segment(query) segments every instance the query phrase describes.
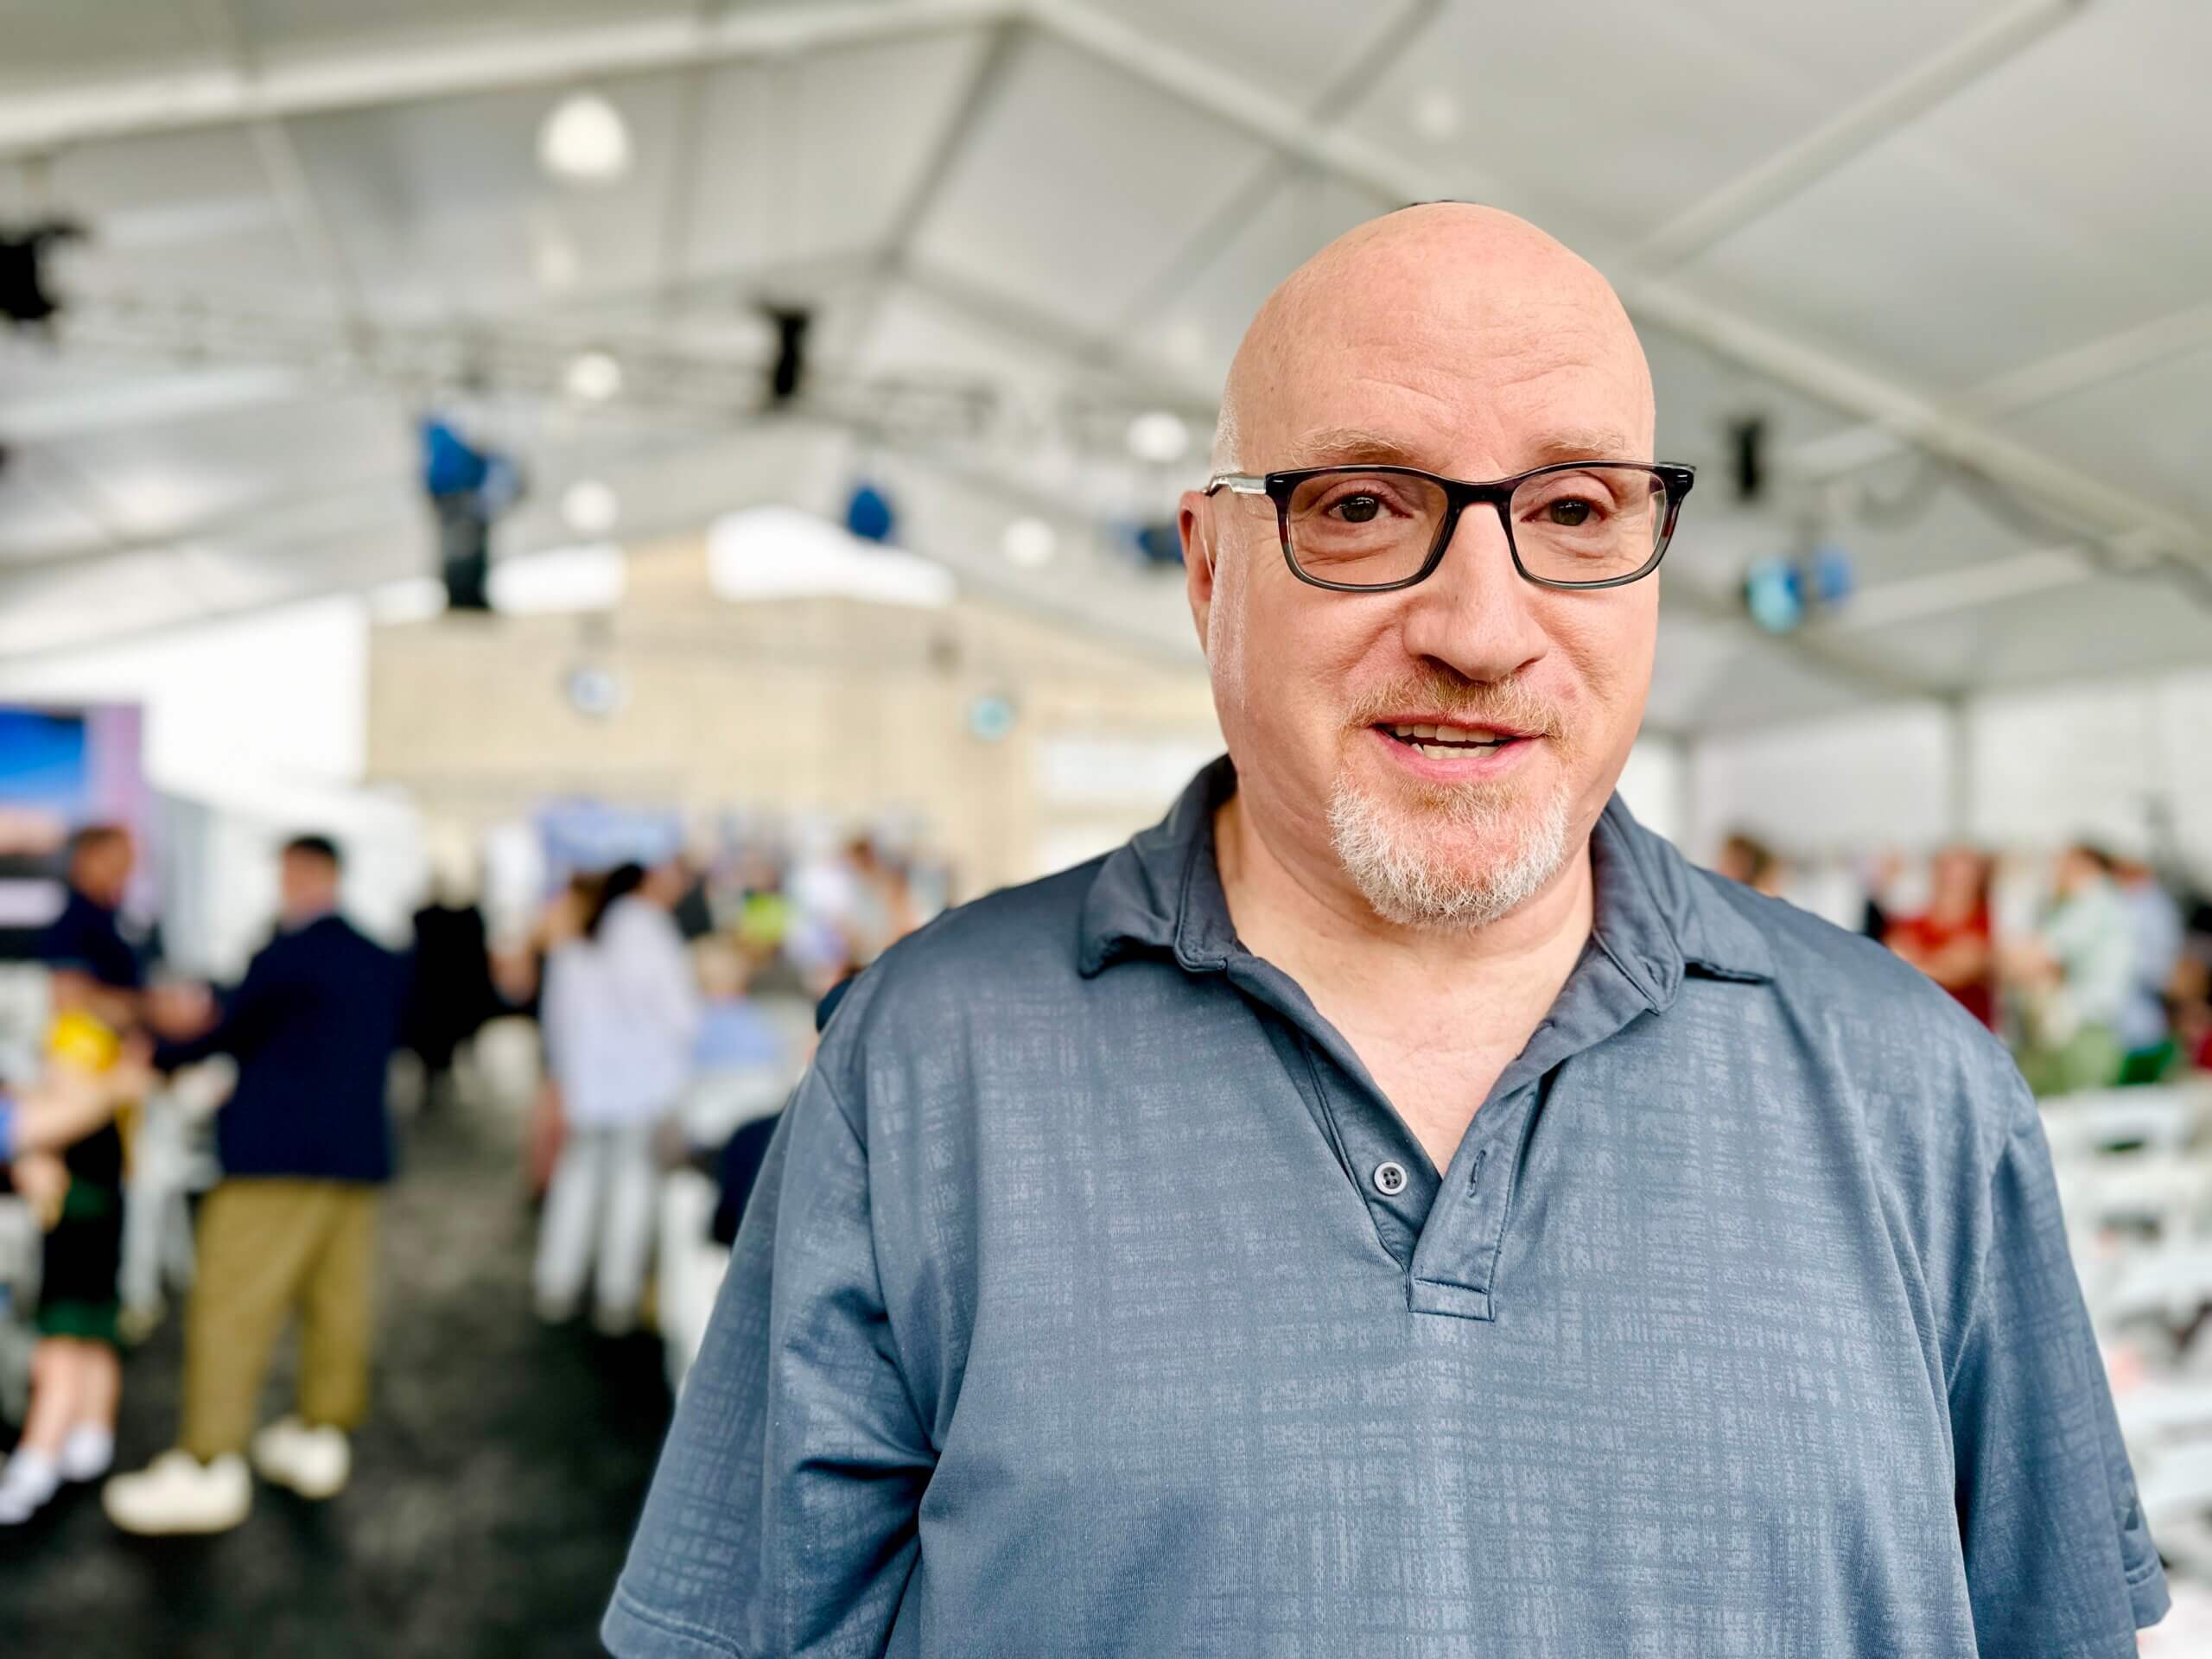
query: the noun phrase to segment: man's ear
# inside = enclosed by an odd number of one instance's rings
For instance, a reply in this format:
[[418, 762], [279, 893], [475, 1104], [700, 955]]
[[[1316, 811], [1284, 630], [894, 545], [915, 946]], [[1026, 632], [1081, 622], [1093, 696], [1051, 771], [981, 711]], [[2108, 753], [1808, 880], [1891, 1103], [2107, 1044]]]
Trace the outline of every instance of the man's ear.
[[1183, 550], [1187, 597], [1202, 652], [1207, 648], [1211, 611], [1214, 597], [1215, 533], [1210, 500], [1202, 492], [1190, 491], [1181, 496], [1178, 524]]

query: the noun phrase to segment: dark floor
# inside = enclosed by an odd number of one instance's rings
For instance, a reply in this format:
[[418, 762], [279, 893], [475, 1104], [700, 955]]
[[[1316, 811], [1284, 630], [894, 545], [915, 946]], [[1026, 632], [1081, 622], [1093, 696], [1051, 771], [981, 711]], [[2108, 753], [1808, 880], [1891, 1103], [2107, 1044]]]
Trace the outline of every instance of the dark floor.
[[[355, 1444], [355, 1478], [340, 1497], [318, 1506], [263, 1485], [245, 1527], [210, 1540], [135, 1540], [112, 1529], [91, 1488], [70, 1488], [28, 1526], [0, 1532], [0, 1655], [25, 1659], [287, 1659], [600, 1656], [594, 1631], [644, 1492], [669, 1407], [656, 1343], [644, 1337], [607, 1344], [582, 1328], [545, 1331], [531, 1318], [526, 1277], [533, 1222], [521, 1198], [512, 1135], [449, 1110], [410, 1129], [404, 1176], [390, 1192], [383, 1224], [375, 1404]], [[175, 1427], [181, 1345], [175, 1319], [126, 1360], [119, 1459], [136, 1468], [171, 1441]], [[281, 1370], [264, 1414], [283, 1410]]]

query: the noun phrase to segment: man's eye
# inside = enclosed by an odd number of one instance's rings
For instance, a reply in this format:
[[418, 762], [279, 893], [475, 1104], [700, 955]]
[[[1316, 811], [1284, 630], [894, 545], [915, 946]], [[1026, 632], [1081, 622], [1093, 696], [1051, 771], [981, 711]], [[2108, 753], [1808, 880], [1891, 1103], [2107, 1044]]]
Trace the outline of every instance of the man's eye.
[[1592, 504], [1586, 500], [1563, 497], [1547, 505], [1546, 516], [1551, 524], [1563, 527], [1581, 527], [1588, 522], [1593, 512]]
[[1363, 524], [1373, 521], [1383, 510], [1382, 503], [1375, 495], [1362, 493], [1345, 496], [1332, 505], [1331, 512], [1343, 522], [1357, 524]]

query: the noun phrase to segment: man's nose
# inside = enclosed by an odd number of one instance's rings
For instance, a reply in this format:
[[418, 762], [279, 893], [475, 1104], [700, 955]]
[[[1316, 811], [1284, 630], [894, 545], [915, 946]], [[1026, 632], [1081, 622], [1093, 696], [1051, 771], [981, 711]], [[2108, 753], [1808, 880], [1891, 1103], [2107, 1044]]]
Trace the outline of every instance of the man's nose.
[[1518, 574], [1499, 511], [1487, 503], [1476, 503], [1462, 512], [1439, 566], [1427, 579], [1407, 592], [1410, 602], [1402, 624], [1406, 645], [1414, 655], [1440, 661], [1471, 680], [1489, 683], [1506, 679], [1543, 655], [1550, 645], [1535, 606], [1542, 592]]

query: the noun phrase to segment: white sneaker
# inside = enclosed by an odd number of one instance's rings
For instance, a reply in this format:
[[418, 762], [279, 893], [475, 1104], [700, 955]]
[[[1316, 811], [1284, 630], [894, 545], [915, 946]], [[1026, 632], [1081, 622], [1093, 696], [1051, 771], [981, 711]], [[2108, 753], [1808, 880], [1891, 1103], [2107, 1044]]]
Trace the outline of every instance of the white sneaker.
[[71, 1428], [64, 1441], [57, 1460], [60, 1478], [67, 1482], [81, 1483], [98, 1479], [108, 1472], [113, 1464], [114, 1438], [111, 1430], [87, 1422]]
[[537, 1317], [541, 1322], [549, 1325], [566, 1325], [576, 1317], [580, 1306], [579, 1299], [573, 1296], [566, 1297], [541, 1294], [535, 1297], [534, 1303]]
[[308, 1427], [295, 1416], [289, 1415], [264, 1427], [252, 1440], [251, 1450], [253, 1464], [264, 1478], [312, 1500], [333, 1497], [345, 1487], [350, 1474], [350, 1444], [344, 1432], [331, 1427]]
[[61, 1481], [61, 1474], [54, 1460], [38, 1452], [19, 1449], [7, 1462], [4, 1471], [0, 1471], [0, 1527], [23, 1523], [54, 1497]]
[[181, 1448], [163, 1453], [143, 1471], [113, 1478], [103, 1488], [103, 1505], [111, 1520], [121, 1529], [138, 1535], [205, 1534], [227, 1530], [243, 1523], [251, 1508], [251, 1482], [244, 1460], [232, 1452], [204, 1465]]

